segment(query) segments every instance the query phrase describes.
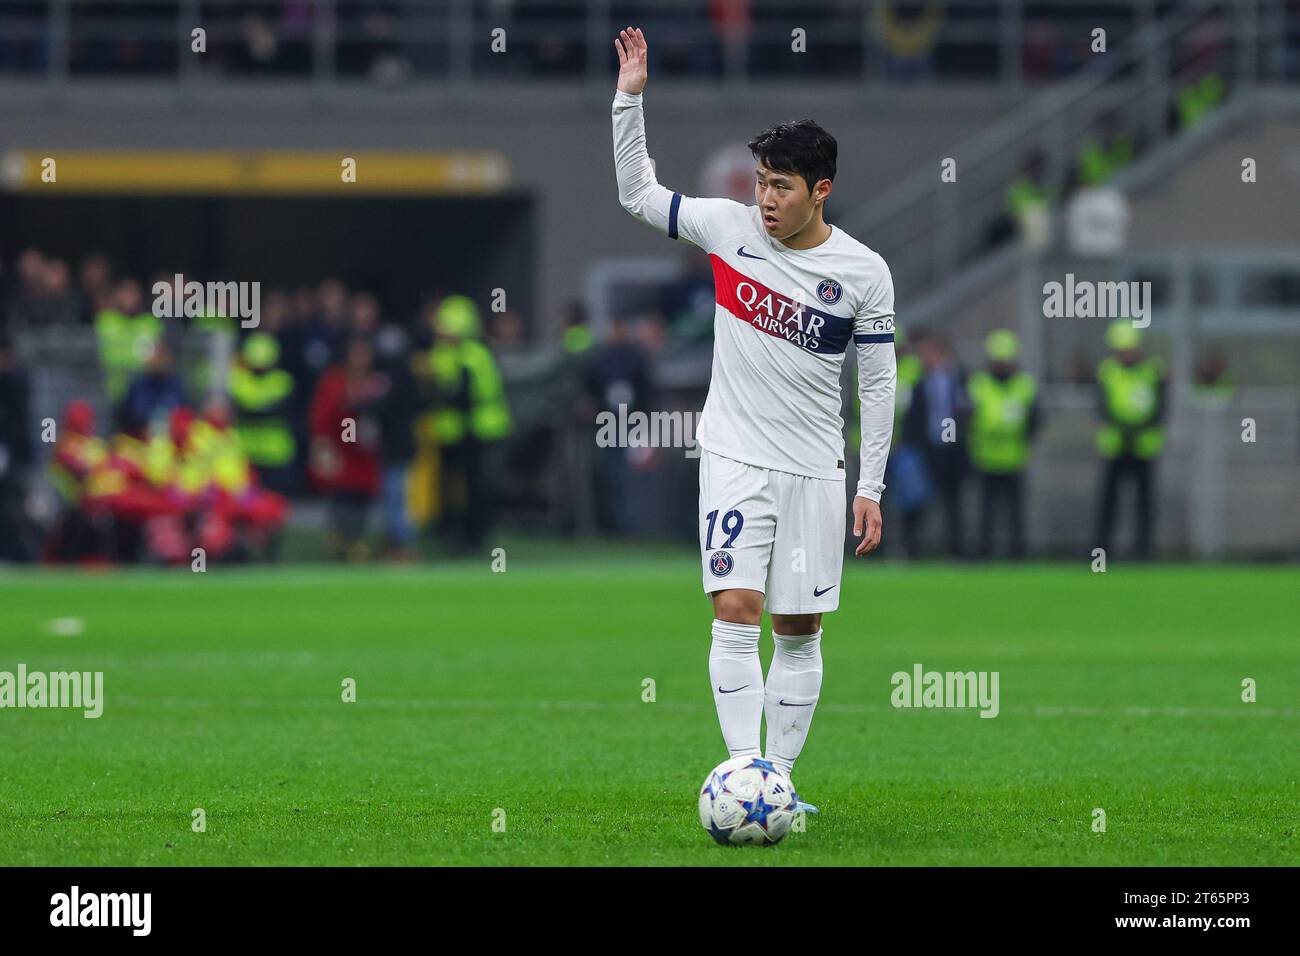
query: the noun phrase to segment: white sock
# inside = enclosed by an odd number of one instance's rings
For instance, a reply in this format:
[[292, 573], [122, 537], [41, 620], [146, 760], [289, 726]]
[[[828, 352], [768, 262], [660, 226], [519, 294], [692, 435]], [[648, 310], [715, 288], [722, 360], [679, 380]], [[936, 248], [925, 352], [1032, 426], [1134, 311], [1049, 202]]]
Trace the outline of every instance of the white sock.
[[764, 694], [767, 725], [766, 758], [789, 776], [804, 745], [819, 696], [823, 670], [820, 646], [822, 632], [821, 628], [815, 633], [807, 635], [774, 635], [775, 650], [769, 670]]
[[747, 625], [714, 620], [712, 626], [712, 641], [709, 660], [710, 679], [719, 721], [726, 746], [731, 756], [760, 755], [759, 741], [763, 702], [763, 678], [758, 648], [760, 629], [758, 625]]

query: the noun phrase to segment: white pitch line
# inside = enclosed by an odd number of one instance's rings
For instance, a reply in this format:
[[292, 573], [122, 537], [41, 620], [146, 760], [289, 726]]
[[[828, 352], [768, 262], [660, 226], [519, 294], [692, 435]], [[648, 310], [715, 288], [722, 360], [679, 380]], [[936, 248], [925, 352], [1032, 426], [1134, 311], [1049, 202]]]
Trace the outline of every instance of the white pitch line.
[[[395, 710], [435, 711], [440, 710], [548, 710], [576, 712], [626, 710], [655, 707], [677, 711], [700, 712], [711, 711], [711, 705], [687, 702], [661, 701], [650, 704], [635, 701], [623, 703], [575, 700], [419, 699], [361, 697], [357, 701], [364, 706]], [[1300, 712], [1295, 708], [1262, 707], [1252, 704], [1243, 704], [1239, 707], [1124, 706], [1118, 707], [1025, 705], [1000, 707], [1000, 713], [1045, 717], [1079, 716], [1084, 717], [1261, 718], [1295, 719]], [[329, 698], [269, 698], [247, 697], [225, 699], [206, 697], [145, 697], [126, 695], [109, 695], [105, 705], [116, 703], [130, 707], [207, 707], [278, 708], [284, 706], [330, 708], [343, 706], [340, 701]], [[846, 714], [886, 713], [896, 710], [935, 710], [962, 714], [979, 708], [895, 708], [889, 705], [838, 703], [820, 703], [817, 710]]]

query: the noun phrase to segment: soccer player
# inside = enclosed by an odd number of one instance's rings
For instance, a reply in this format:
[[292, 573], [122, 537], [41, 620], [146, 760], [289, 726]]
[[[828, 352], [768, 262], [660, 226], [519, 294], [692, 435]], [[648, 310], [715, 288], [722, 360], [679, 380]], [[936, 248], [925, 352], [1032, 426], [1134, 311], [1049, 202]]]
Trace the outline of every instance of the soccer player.
[[[691, 242], [709, 255], [716, 285], [715, 340], [710, 388], [697, 433], [700, 455], [699, 531], [705, 589], [714, 607], [709, 670], [719, 722], [731, 756], [759, 755], [760, 724], [767, 713], [766, 759], [789, 776], [805, 743], [822, 684], [821, 615], [839, 607], [846, 497], [840, 376], [850, 340], [857, 351], [861, 413], [860, 472], [852, 513], [857, 557], [871, 552], [879, 542], [884, 468], [892, 435], [895, 380], [893, 287], [884, 259], [823, 218], [836, 170], [836, 139], [809, 119], [775, 126], [748, 143], [757, 163], [754, 207], [727, 199], [686, 197], [658, 184], [646, 147], [642, 95], [647, 79], [647, 43], [641, 30], [628, 27], [615, 41], [620, 67], [613, 107], [613, 141], [620, 203], [630, 214], [673, 238]], [[760, 618], [766, 600], [776, 647], [765, 685], [759, 655]]]

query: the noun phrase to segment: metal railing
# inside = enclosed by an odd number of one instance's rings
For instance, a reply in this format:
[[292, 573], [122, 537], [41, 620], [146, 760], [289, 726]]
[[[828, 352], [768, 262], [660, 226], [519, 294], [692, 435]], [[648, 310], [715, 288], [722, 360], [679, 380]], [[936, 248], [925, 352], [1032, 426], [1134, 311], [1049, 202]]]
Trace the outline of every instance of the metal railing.
[[836, 218], [848, 231], [882, 254], [890, 265], [899, 295], [914, 295], [937, 288], [1004, 247], [1017, 230], [1008, 209], [1008, 186], [1020, 176], [1031, 178], [1053, 202], [1063, 200], [1078, 182], [1079, 149], [1089, 138], [1102, 143], [1128, 138], [1139, 157], [1189, 128], [1180, 111], [1180, 96], [1208, 77], [1221, 86], [1221, 103], [1260, 82], [1288, 79], [1287, 31], [1300, 27], [1281, 0], [1241, 0], [1230, 2], [1183, 3], [1166, 21], [1150, 23], [1129, 47], [1097, 55], [1092, 65], [1013, 110], [1002, 121], [944, 151], [955, 164], [955, 182], [943, 179], [940, 158], [858, 209]]

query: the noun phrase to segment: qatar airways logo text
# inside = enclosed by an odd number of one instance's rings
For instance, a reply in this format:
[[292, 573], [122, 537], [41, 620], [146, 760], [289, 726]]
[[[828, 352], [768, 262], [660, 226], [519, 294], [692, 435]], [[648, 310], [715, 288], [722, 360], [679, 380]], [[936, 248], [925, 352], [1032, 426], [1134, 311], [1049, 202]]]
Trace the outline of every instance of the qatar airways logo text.
[[736, 284], [736, 298], [752, 313], [748, 321], [755, 326], [769, 333], [780, 335], [795, 344], [812, 351], [818, 351], [824, 321], [823, 316], [809, 310], [805, 304], [793, 302], [768, 290], [765, 295], [754, 285], [746, 280]]

